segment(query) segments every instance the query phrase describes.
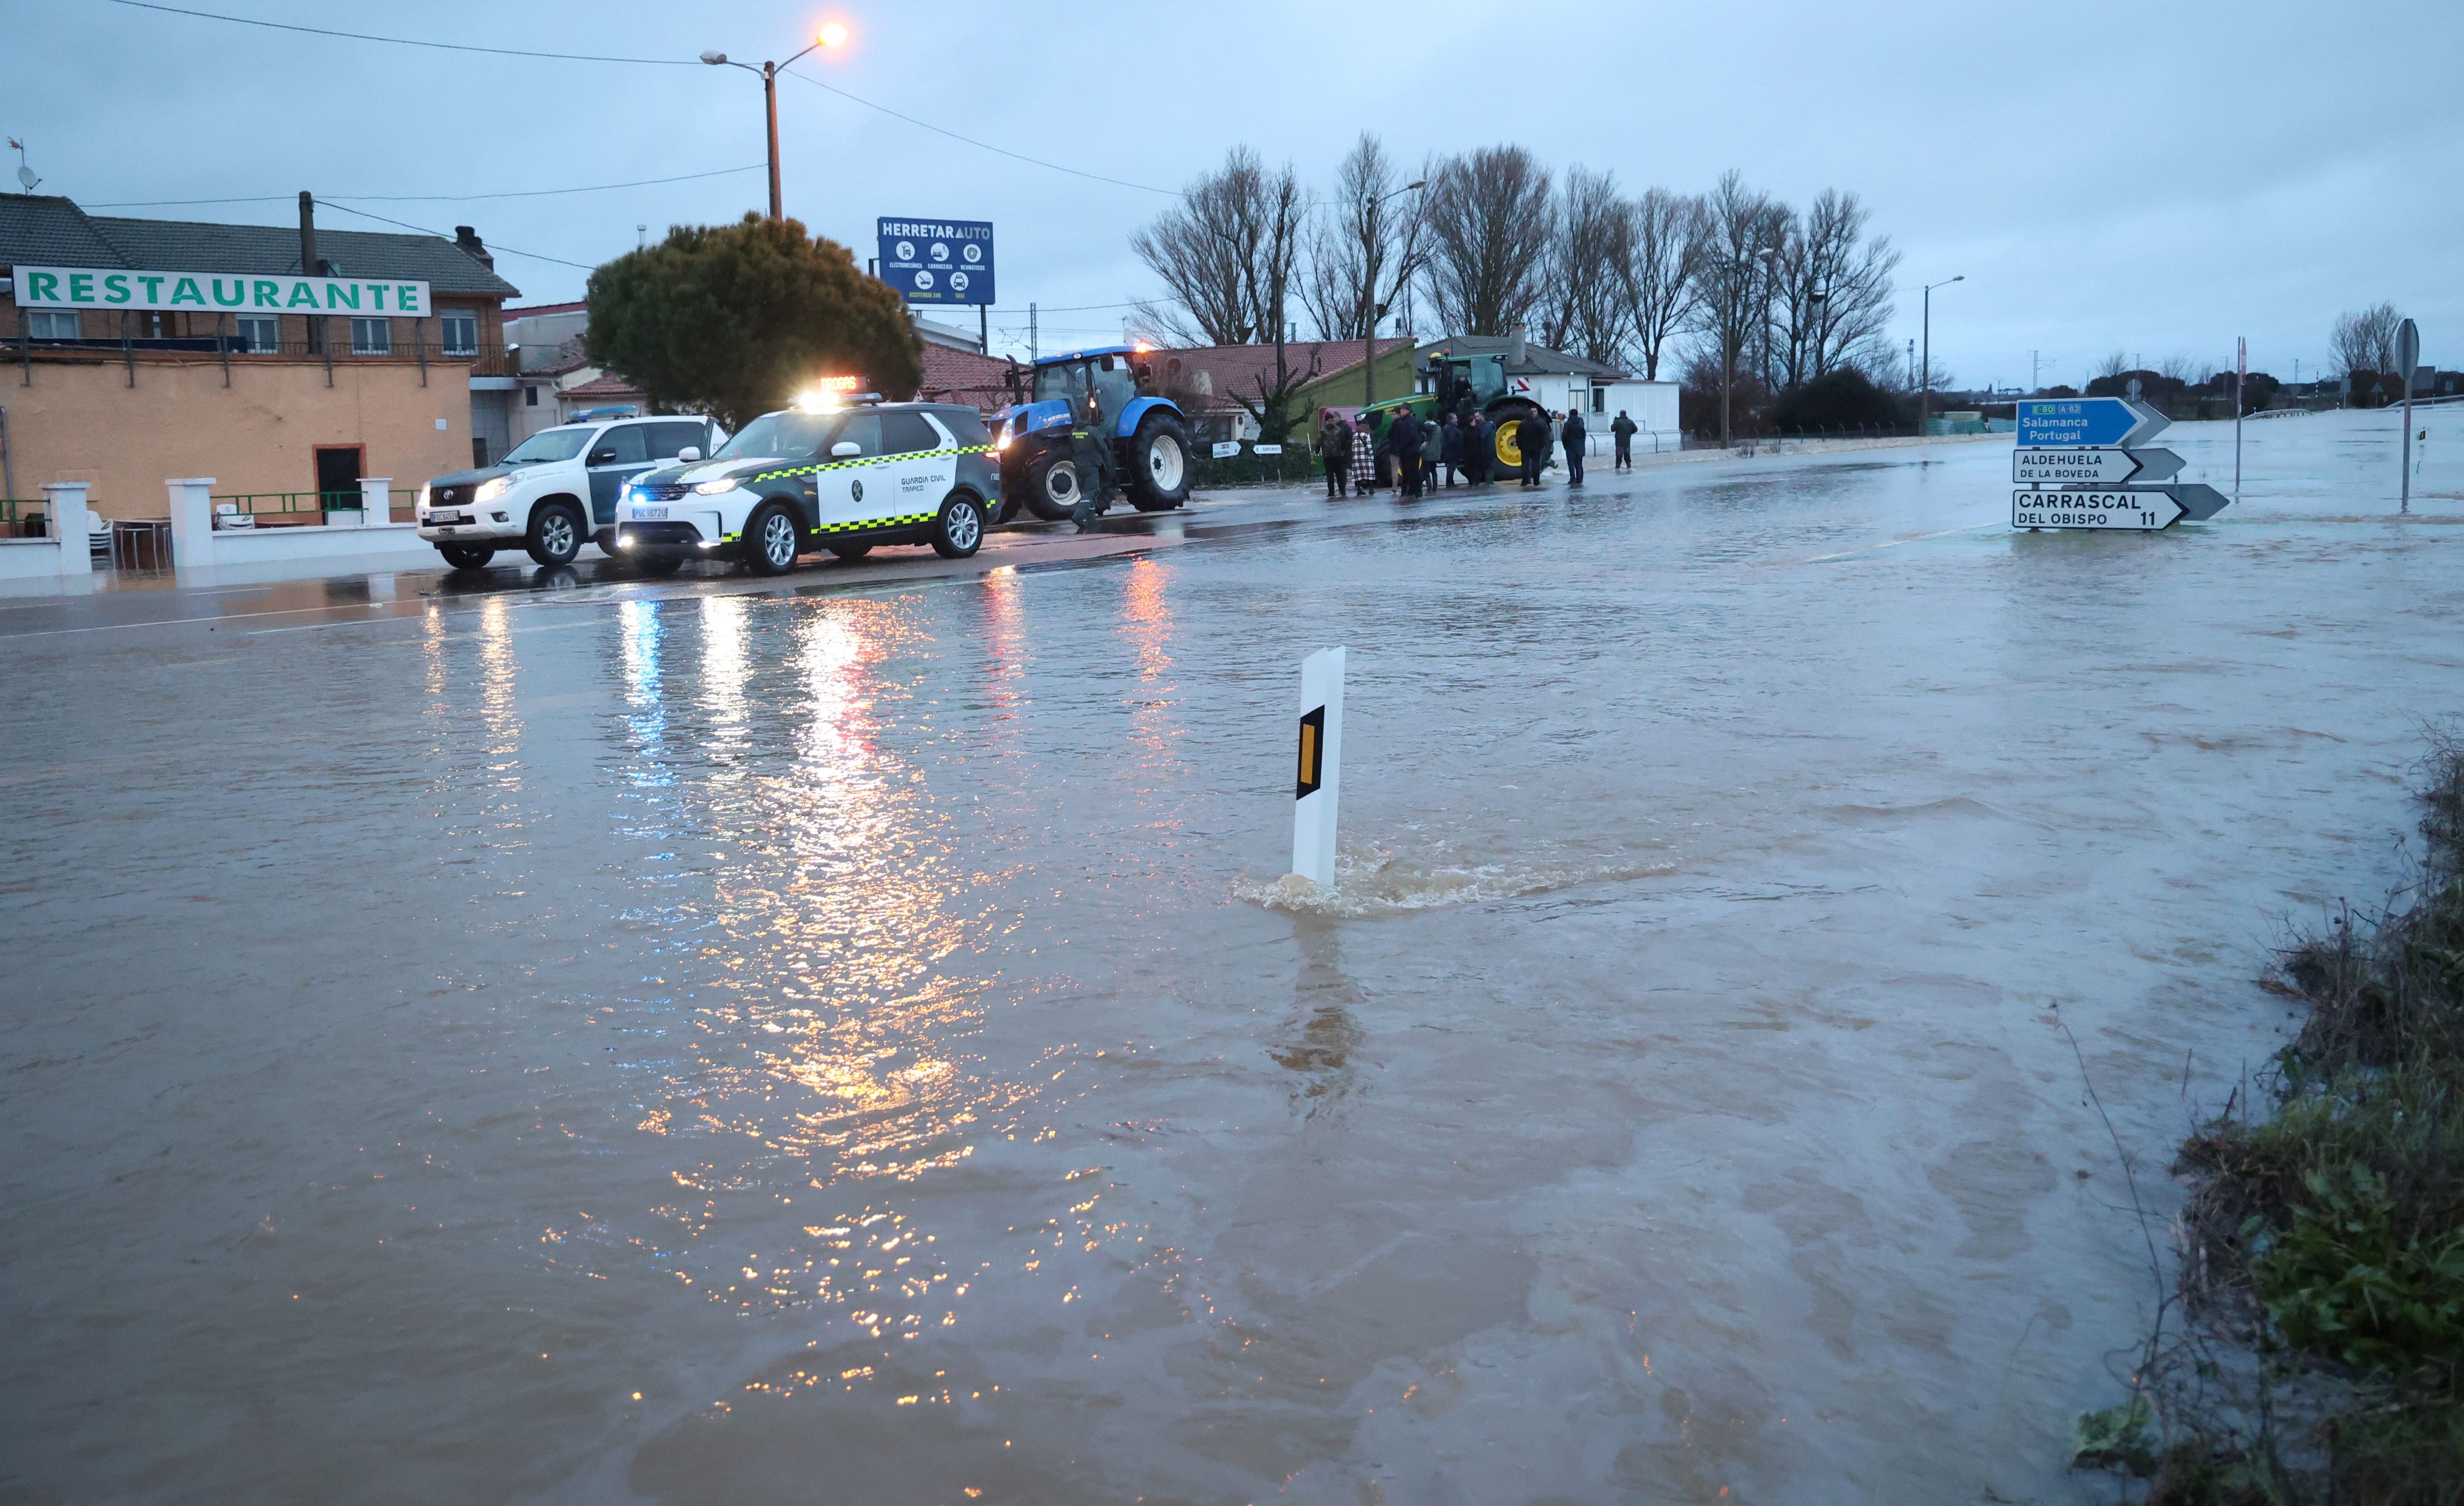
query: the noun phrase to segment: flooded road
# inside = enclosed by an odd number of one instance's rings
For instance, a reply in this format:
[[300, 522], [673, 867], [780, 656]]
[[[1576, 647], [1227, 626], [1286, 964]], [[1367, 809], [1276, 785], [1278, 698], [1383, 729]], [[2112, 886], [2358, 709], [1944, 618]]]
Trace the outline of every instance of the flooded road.
[[[2281, 1043], [2282, 1004], [2254, 986], [2282, 925], [2394, 881], [2421, 720], [2464, 706], [2464, 506], [2434, 474], [2421, 522], [2393, 521], [2392, 419], [2363, 414], [2255, 426], [2249, 502], [2149, 539], [2009, 533], [2006, 443], [1668, 468], [1566, 490], [1324, 504], [1293, 493], [1171, 519], [1139, 545], [930, 578], [925, 559], [767, 582], [446, 581], [9, 605], [0, 628], [15, 656], [0, 917], [14, 937], [0, 1040], [0, 1496], [11, 1500], [1058, 1503], [2064, 1500], [2070, 1416], [2105, 1404], [2152, 1308], [2172, 1143]], [[1331, 903], [1284, 900], [1298, 659], [1348, 644], [1343, 883]], [[2163, 440], [2213, 480], [2229, 429], [2180, 425]]]

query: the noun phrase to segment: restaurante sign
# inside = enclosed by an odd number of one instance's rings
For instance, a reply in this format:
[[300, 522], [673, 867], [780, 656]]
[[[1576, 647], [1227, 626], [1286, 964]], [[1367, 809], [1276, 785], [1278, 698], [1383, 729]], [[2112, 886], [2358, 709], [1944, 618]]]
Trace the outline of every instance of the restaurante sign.
[[105, 308], [377, 315], [418, 318], [430, 316], [429, 282], [364, 278], [280, 277], [19, 265], [13, 268], [13, 300], [22, 308]]

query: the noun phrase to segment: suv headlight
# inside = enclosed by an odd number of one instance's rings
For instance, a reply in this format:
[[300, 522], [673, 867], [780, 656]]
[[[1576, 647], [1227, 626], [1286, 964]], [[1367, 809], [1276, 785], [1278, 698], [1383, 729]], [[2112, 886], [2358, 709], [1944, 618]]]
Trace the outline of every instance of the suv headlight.
[[737, 478], [731, 476], [723, 476], [696, 483], [693, 488], [695, 493], [701, 495], [717, 495], [736, 489], [739, 485]]
[[498, 476], [483, 482], [474, 494], [473, 500], [474, 504], [485, 504], [504, 495], [512, 488], [513, 478], [508, 476]]
[[422, 483], [417, 490], [415, 501], [416, 508], [423, 511], [429, 507], [430, 502], [430, 483]]

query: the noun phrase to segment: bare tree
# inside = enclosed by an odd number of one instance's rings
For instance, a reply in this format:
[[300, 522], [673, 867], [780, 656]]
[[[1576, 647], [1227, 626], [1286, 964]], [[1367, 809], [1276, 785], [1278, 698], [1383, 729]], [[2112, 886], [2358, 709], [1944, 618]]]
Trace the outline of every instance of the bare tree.
[[1254, 325], [1266, 334], [1274, 351], [1273, 381], [1260, 373], [1256, 402], [1237, 390], [1231, 394], [1260, 425], [1262, 441], [1281, 444], [1291, 424], [1290, 400], [1298, 388], [1320, 373], [1315, 358], [1304, 373], [1288, 364], [1286, 344], [1293, 329], [1289, 312], [1298, 296], [1299, 269], [1309, 227], [1309, 203], [1288, 162], [1277, 174], [1262, 177], [1241, 240], [1251, 252], [1243, 276], [1244, 299], [1255, 314]]
[[1550, 247], [1539, 306], [1539, 343], [1606, 365], [1617, 365], [1626, 327], [1619, 281], [1631, 231], [1629, 207], [1617, 191], [1613, 172], [1591, 172], [1578, 166], [1570, 169], [1556, 211], [1556, 229]]
[[[1374, 336], [1388, 308], [1419, 272], [1426, 253], [1426, 204], [1422, 194], [1410, 191], [1375, 134], [1364, 131], [1338, 169], [1331, 206], [1315, 233], [1300, 296], [1323, 340], [1364, 342], [1363, 404], [1375, 401]], [[1424, 186], [1431, 174], [1425, 166], [1417, 182]]]
[[1550, 173], [1523, 146], [1502, 145], [1447, 160], [1431, 183], [1428, 210], [1430, 253], [1426, 278], [1444, 325], [1455, 332], [1494, 336], [1529, 320], [1545, 283], [1545, 259], [1555, 229]]
[[1132, 249], [1168, 290], [1169, 301], [1135, 305], [1133, 322], [1179, 344], [1247, 344], [1260, 331], [1261, 313], [1254, 299], [1267, 175], [1257, 154], [1244, 144], [1230, 149], [1222, 168], [1192, 181], [1180, 204], [1132, 235]]
[[2090, 374], [2092, 379], [2100, 380], [2118, 377], [2132, 369], [2130, 358], [2126, 352], [2117, 350], [2101, 359]]
[[2395, 339], [2403, 317], [2391, 302], [2383, 302], [2362, 310], [2341, 313], [2335, 321], [2330, 342], [2331, 354], [2338, 367], [2348, 375], [2392, 372], [2396, 365]]
[[2189, 355], [2177, 353], [2163, 359], [2155, 369], [2158, 375], [2165, 380], [2188, 385], [2193, 373], [2199, 369], [2197, 359]]
[[[1879, 344], [1894, 310], [1892, 277], [1902, 257], [1886, 236], [1864, 239], [1870, 214], [1854, 194], [1827, 188], [1792, 229], [1778, 259], [1778, 340], [1783, 356], [1783, 381], [1791, 387], [1839, 366], [1887, 361], [1889, 353]], [[1863, 350], [1864, 363], [1851, 355]]]
[[1706, 223], [1701, 199], [1653, 187], [1628, 207], [1628, 226], [1622, 240], [1623, 259], [1617, 275], [1627, 321], [1643, 362], [1645, 380], [1657, 380], [1666, 341], [1691, 318], [1699, 293], [1698, 274], [1705, 247]]
[[1705, 240], [1696, 277], [1695, 329], [1709, 344], [1721, 375], [1720, 419], [1723, 445], [1730, 439], [1736, 372], [1750, 344], [1765, 334], [1771, 275], [1767, 264], [1779, 254], [1787, 210], [1762, 192], [1745, 188], [1737, 170], [1729, 169], [1705, 199]]

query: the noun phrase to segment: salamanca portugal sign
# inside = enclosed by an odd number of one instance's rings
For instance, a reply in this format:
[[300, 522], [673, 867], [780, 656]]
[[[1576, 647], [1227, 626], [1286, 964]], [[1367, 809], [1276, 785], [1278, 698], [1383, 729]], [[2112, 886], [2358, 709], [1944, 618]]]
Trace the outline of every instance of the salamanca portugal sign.
[[20, 265], [13, 268], [15, 303], [24, 308], [73, 309], [97, 308], [374, 315], [415, 318], [430, 317], [429, 283], [393, 279], [280, 277]]

